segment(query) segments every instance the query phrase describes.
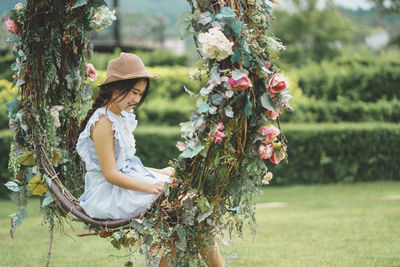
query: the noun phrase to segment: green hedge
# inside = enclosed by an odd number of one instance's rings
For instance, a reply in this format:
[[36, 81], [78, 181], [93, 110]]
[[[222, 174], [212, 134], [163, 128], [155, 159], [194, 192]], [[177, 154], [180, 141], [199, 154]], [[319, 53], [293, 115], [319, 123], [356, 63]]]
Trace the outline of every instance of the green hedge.
[[[283, 185], [294, 184], [329, 183], [386, 180], [400, 180], [399, 148], [400, 144], [400, 125], [384, 123], [359, 123], [355, 124], [345, 123], [338, 124], [285, 124], [283, 130], [288, 140], [288, 165], [284, 161], [276, 167], [268, 162], [270, 169], [274, 174], [273, 184]], [[169, 160], [174, 158], [180, 153], [175, 146], [180, 137], [179, 127], [139, 126], [135, 132], [137, 154], [146, 166], [161, 168], [167, 166]], [[5, 183], [9, 179], [7, 168], [9, 144], [11, 136], [9, 131], [1, 131], [0, 136], [0, 150], [3, 156], [0, 162], [1, 183]], [[1, 186], [0, 193], [5, 193], [5, 187]]]
[[[384, 123], [359, 123], [355, 124], [345, 123], [338, 124], [285, 124], [283, 129], [288, 141], [289, 164], [282, 162], [277, 168], [273, 164], [269, 164], [275, 176], [272, 184], [299, 184], [322, 183], [350, 182], [380, 180], [400, 180], [400, 166], [398, 162], [400, 142], [400, 125]], [[135, 134], [137, 142], [137, 153], [147, 166], [164, 167], [170, 159], [180, 154], [175, 145], [180, 138], [179, 128], [165, 127], [139, 127]]]
[[366, 102], [345, 100], [339, 101], [329, 101], [312, 99], [300, 100], [293, 99], [294, 112], [286, 112], [280, 117], [282, 122], [292, 122], [296, 123], [313, 122], [393, 122], [400, 122], [400, 101], [396, 98], [389, 101], [385, 100], [380, 100], [377, 102]]
[[333, 101], [342, 98], [347, 98], [353, 100], [369, 101], [373, 102], [383, 98], [389, 100], [395, 97], [400, 98], [400, 59], [395, 59], [363, 58], [359, 59], [355, 58], [349, 58], [332, 61], [324, 61], [319, 64], [315, 63], [311, 63], [294, 70], [299, 78], [299, 85], [306, 96], [313, 96], [319, 99], [324, 99]]

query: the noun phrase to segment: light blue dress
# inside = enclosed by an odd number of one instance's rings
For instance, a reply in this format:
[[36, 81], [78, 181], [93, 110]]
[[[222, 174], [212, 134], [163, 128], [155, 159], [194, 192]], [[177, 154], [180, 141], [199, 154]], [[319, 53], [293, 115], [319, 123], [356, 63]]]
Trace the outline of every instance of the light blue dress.
[[89, 120], [84, 131], [80, 133], [76, 147], [78, 153], [86, 165], [85, 184], [85, 191], [79, 199], [81, 206], [90, 217], [102, 219], [116, 219], [125, 218], [131, 215], [137, 216], [147, 209], [149, 205], [153, 202], [157, 195], [148, 193], [130, 190], [117, 186], [106, 181], [102, 173], [94, 144], [90, 136], [90, 128], [98, 121], [101, 116], [106, 116], [112, 123], [112, 129], [114, 132], [114, 150], [116, 169], [127, 175], [133, 179], [150, 183], [155, 183], [161, 181], [167, 181], [169, 177], [165, 175], [149, 170], [145, 168], [139, 158], [135, 154], [135, 140], [132, 132], [133, 132], [137, 125], [137, 121], [133, 112], [122, 111], [121, 116], [115, 114], [103, 107], [97, 109], [93, 114]]

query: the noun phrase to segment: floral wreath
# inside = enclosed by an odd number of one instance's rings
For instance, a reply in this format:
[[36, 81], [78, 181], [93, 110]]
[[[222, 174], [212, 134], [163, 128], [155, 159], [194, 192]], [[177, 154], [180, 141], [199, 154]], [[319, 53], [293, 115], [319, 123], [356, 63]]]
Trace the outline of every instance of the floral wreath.
[[111, 227], [107, 223], [95, 221], [83, 216], [77, 218], [69, 215], [80, 214], [79, 203], [71, 201], [83, 192], [82, 177], [85, 168], [74, 150], [77, 134], [76, 129], [89, 107], [92, 90], [85, 78], [96, 79], [96, 72], [93, 65], [84, 63], [93, 53], [88, 36], [90, 30], [100, 30], [110, 25], [115, 18], [114, 12], [110, 11], [101, 0], [77, 0], [66, 1], [57, 0], [39, 7], [28, 1], [27, 7], [17, 4], [6, 21], [8, 29], [12, 34], [7, 40], [12, 43], [16, 60], [11, 67], [15, 72], [15, 86], [20, 89], [20, 99], [7, 104], [10, 114], [10, 125], [14, 138], [10, 154], [10, 166], [16, 178], [5, 185], [12, 191], [12, 198], [18, 206], [18, 212], [11, 215], [12, 225], [11, 235], [27, 215], [24, 207], [28, 195], [40, 195], [44, 218], [51, 226], [62, 225], [63, 218], [85, 220], [99, 236], [108, 238], [116, 248], [126, 247], [133, 248], [131, 256], [141, 253], [146, 255], [148, 262], [155, 262], [166, 253], [171, 253], [170, 240], [175, 237], [177, 256], [171, 260], [171, 264], [181, 265], [196, 262], [203, 264], [198, 252], [206, 245], [226, 238], [226, 232], [242, 235], [242, 226], [246, 221], [255, 229], [253, 196], [263, 184], [268, 184], [273, 174], [267, 171], [267, 164], [278, 164], [287, 157], [286, 139], [280, 129], [279, 116], [284, 109], [292, 110], [288, 102], [291, 98], [288, 81], [273, 62], [276, 58], [270, 54], [285, 48], [280, 41], [267, 32], [272, 20], [270, 4], [265, 0], [231, 1], [189, 1], [192, 11], [182, 13], [177, 23], [184, 37], [193, 35], [200, 58], [197, 69], [190, 72], [191, 79], [207, 78], [207, 85], [197, 94], [185, 89], [195, 101], [196, 109], [192, 111], [190, 122], [181, 123], [182, 139], [176, 144], [181, 154], [169, 163], [176, 169], [170, 184], [165, 185], [164, 192], [140, 218], [130, 218]]

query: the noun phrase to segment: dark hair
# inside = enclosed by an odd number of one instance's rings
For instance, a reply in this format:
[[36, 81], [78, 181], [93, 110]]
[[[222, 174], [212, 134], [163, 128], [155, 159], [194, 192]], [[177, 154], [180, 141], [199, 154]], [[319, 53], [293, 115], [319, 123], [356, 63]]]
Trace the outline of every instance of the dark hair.
[[[145, 79], [147, 81], [145, 90], [138, 104], [134, 108], [135, 113], [141, 104], [143, 103], [148, 93], [150, 85], [150, 82], [148, 78], [136, 78], [134, 79], [122, 80], [109, 83], [99, 86], [99, 94], [96, 98], [93, 104], [91, 109], [87, 113], [85, 119], [81, 122], [80, 127], [79, 133], [81, 133], [85, 128], [88, 121], [95, 111], [99, 108], [121, 100], [128, 95], [128, 94], [132, 89], [141, 79]], [[116, 91], [120, 93], [111, 101], [112, 94]]]

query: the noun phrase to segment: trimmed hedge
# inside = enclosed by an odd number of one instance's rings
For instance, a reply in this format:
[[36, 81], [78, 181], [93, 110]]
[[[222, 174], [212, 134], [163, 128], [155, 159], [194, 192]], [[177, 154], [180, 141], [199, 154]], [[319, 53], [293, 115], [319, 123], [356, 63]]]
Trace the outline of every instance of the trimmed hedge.
[[381, 100], [377, 102], [356, 102], [348, 100], [336, 101], [328, 101], [312, 99], [298, 100], [294, 99], [292, 105], [296, 111], [292, 112], [286, 112], [280, 116], [281, 121], [286, 122], [302, 123], [309, 122], [389, 122], [400, 122], [400, 101], [395, 98], [390, 101], [385, 100]]
[[306, 96], [313, 96], [318, 99], [323, 99], [333, 101], [343, 98], [347, 98], [352, 100], [369, 101], [374, 102], [380, 99], [385, 99], [390, 100], [395, 97], [400, 98], [400, 60], [387, 58], [363, 58], [359, 59], [355, 58], [347, 58], [331, 61], [323, 61], [319, 64], [315, 63], [311, 63], [294, 70], [299, 78], [299, 85]]
[[[282, 162], [277, 167], [268, 162], [270, 170], [275, 174], [271, 184], [283, 185], [296, 184], [329, 183], [386, 180], [400, 180], [400, 167], [398, 163], [400, 152], [400, 125], [384, 123], [359, 123], [355, 124], [345, 123], [338, 124], [285, 124], [284, 132], [288, 140], [288, 164]], [[135, 132], [137, 154], [146, 166], [162, 168], [167, 166], [169, 160], [174, 158], [180, 153], [175, 146], [180, 137], [180, 131], [178, 127], [139, 126]], [[1, 183], [4, 184], [10, 177], [7, 169], [8, 161], [8, 154], [11, 135], [8, 130], [0, 132], [0, 151], [3, 156], [0, 161]], [[6, 188], [1, 185], [0, 194], [6, 193]]]
[[[282, 163], [276, 167], [272, 164], [268, 164], [275, 176], [272, 183], [281, 185], [294, 184], [328, 183], [385, 180], [400, 180], [400, 167], [398, 163], [400, 152], [400, 125], [384, 123], [341, 123], [339, 124], [285, 124], [283, 130], [288, 140], [288, 164]], [[135, 133], [137, 144], [137, 153], [146, 166], [165, 167], [169, 160], [180, 153], [175, 146], [176, 142], [180, 139], [180, 133], [178, 128], [166, 127], [139, 127]]]

